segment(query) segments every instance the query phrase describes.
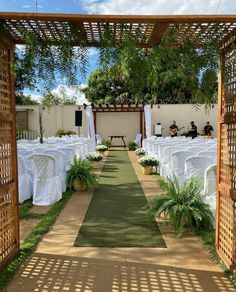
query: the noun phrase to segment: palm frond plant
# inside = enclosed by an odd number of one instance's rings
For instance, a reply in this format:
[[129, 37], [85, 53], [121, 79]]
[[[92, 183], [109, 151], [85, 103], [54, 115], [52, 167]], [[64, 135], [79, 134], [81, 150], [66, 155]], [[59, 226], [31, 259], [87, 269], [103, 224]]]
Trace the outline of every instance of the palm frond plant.
[[75, 157], [71, 166], [70, 170], [68, 171], [67, 178], [67, 186], [70, 191], [71, 189], [78, 190], [82, 190], [94, 188], [97, 184], [98, 179], [96, 175], [92, 172], [93, 168], [93, 164], [90, 161]]
[[200, 196], [200, 182], [198, 178], [193, 178], [188, 181], [181, 187], [179, 185], [175, 177], [174, 179], [161, 180], [160, 185], [165, 192], [162, 196], [154, 198], [147, 206], [147, 211], [149, 216], [153, 216], [159, 217], [163, 214], [166, 219], [169, 219], [169, 222], [174, 228], [178, 238], [182, 236], [185, 231], [190, 228], [195, 227], [198, 229], [204, 229], [208, 230], [212, 229], [213, 217], [209, 205], [203, 202]]

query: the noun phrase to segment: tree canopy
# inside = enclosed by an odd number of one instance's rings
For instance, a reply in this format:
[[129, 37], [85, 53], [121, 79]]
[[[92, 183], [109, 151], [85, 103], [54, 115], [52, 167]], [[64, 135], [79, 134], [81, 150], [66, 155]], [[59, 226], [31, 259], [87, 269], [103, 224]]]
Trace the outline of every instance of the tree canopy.
[[100, 68], [93, 72], [90, 76], [88, 82], [88, 86], [84, 91], [87, 99], [94, 103], [143, 103], [147, 102], [156, 103], [205, 103], [209, 105], [216, 102], [217, 98], [217, 82], [218, 60], [218, 53], [214, 44], [209, 44], [204, 47], [196, 48], [192, 43], [188, 42], [183, 43], [182, 46], [174, 46], [170, 37], [163, 40], [159, 45], [152, 49], [145, 50], [136, 48], [135, 41], [132, 37], [124, 40], [121, 45], [114, 48], [109, 46], [100, 50]]

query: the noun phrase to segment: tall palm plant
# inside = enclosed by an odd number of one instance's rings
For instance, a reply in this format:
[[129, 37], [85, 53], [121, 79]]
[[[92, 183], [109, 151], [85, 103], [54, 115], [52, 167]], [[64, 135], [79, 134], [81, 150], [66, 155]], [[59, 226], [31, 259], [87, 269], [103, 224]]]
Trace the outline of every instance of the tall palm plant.
[[204, 203], [201, 199], [200, 194], [200, 183], [197, 178], [193, 178], [188, 181], [181, 187], [179, 185], [175, 177], [173, 180], [167, 179], [166, 181], [162, 180], [160, 181], [160, 185], [165, 192], [162, 196], [154, 198], [147, 206], [149, 216], [153, 216], [159, 217], [163, 214], [165, 218], [168, 218], [170, 223], [174, 228], [178, 237], [181, 237], [185, 230], [191, 227], [203, 228], [210, 229], [212, 228], [213, 217], [208, 204]]

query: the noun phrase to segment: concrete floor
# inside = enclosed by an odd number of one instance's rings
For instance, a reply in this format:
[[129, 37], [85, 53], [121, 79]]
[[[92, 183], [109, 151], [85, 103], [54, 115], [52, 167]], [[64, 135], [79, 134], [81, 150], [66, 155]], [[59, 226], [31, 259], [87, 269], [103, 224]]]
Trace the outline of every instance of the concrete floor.
[[[196, 291], [200, 292], [235, 291], [231, 286], [221, 270], [213, 263], [208, 252], [202, 245], [197, 237], [191, 234], [180, 239], [176, 239], [175, 233], [162, 222], [158, 222], [159, 227], [168, 248], [107, 248], [85, 247], [73, 247], [73, 243], [81, 225], [93, 194], [89, 192], [75, 192], [72, 196], [49, 232], [43, 237], [36, 250], [28, 259], [6, 289], [7, 292], [22, 291], [33, 291], [52, 292], [56, 291], [127, 292], [139, 291], [143, 292], [170, 291]], [[128, 152], [132, 163], [147, 198], [149, 199], [162, 191], [153, 176], [146, 176], [141, 173], [141, 169], [137, 162], [137, 158], [133, 152]], [[103, 166], [100, 162], [97, 171], [98, 174]]]

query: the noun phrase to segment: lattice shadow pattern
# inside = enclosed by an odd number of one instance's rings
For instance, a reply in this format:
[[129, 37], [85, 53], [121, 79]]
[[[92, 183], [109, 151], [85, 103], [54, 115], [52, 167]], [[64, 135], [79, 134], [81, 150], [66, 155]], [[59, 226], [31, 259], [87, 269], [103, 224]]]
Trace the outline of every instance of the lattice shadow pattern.
[[42, 292], [71, 291], [82, 292], [86, 291], [91, 292], [97, 291], [106, 292], [132, 292], [137, 291], [141, 292], [174, 291], [196, 291], [200, 292], [207, 291], [224, 291], [226, 292], [235, 291], [230, 285], [222, 273], [194, 270], [190, 270], [166, 266], [132, 263], [125, 263], [112, 261], [98, 260], [74, 257], [60, 256], [41, 254], [38, 253], [33, 255], [25, 264], [22, 268], [16, 280], [12, 282], [6, 291], [16, 291], [20, 288], [21, 292], [28, 291]]

